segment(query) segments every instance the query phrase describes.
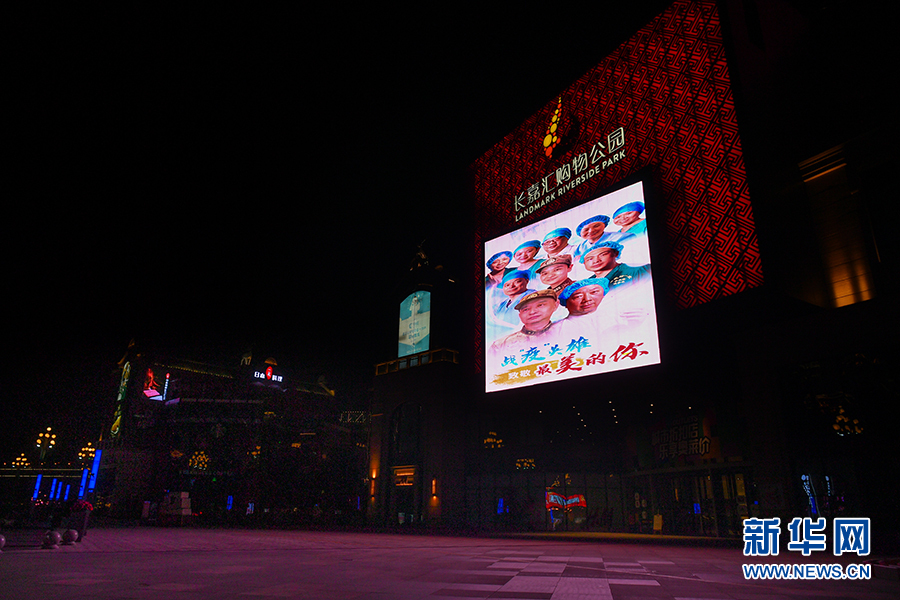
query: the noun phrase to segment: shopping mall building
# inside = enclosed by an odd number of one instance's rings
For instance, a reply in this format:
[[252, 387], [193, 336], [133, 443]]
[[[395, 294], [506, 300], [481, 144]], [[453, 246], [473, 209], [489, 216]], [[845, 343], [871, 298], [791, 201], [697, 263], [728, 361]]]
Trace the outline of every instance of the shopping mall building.
[[[737, 537], [745, 517], [859, 516], [872, 518], [873, 537], [899, 531], [891, 493], [899, 472], [888, 443], [897, 419], [897, 236], [885, 216], [893, 190], [889, 174], [898, 171], [892, 95], [879, 53], [889, 42], [849, 5], [678, 0], [566, 89], [548, 91], [547, 104], [485, 153], [470, 168], [473, 231], [459, 239], [473, 268], [450, 274], [420, 256], [396, 302], [399, 309], [398, 352], [376, 366], [366, 481], [366, 511], [370, 522], [523, 530], [635, 531]], [[549, 320], [526, 316], [547, 305]], [[587, 291], [601, 299], [586, 304]]]

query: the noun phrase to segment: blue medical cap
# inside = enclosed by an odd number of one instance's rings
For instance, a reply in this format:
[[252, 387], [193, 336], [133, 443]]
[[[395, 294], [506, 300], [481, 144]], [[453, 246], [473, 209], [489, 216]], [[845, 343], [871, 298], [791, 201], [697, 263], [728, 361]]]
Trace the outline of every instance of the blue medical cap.
[[540, 249], [542, 244], [537, 240], [531, 240], [525, 242], [521, 244], [514, 250], [513, 254], [517, 253], [520, 250], [524, 248], [535, 247], [533, 248]]
[[564, 228], [557, 228], [546, 234], [543, 240], [545, 242], [549, 239], [560, 237], [571, 238], [572, 234], [571, 230], [567, 228], [563, 227]]
[[628, 203], [617, 209], [613, 215], [613, 219], [614, 218], [625, 212], [629, 212], [632, 211], [640, 213], [644, 211], [645, 207], [644, 203], [637, 201]]
[[567, 299], [573, 295], [578, 289], [591, 285], [599, 285], [603, 288], [604, 294], [608, 293], [609, 283], [607, 279], [605, 277], [601, 278], [591, 278], [578, 281], [566, 287], [559, 295], [559, 301], [562, 306], [566, 306]]
[[492, 263], [498, 259], [503, 256], [507, 256], [511, 261], [512, 257], [512, 253], [508, 251], [503, 251], [495, 254], [487, 261], [486, 265], [488, 269], [492, 269]]
[[581, 232], [584, 227], [589, 224], [595, 222], [601, 222], [605, 225], [609, 225], [610, 217], [603, 215], [597, 215], [588, 219], [587, 219], [578, 225], [576, 229], [577, 235], [581, 237]]
[[602, 241], [594, 244], [583, 253], [580, 257], [580, 262], [583, 263], [586, 255], [593, 251], [598, 249], [607, 247], [615, 250], [619, 255], [624, 248], [622, 244], [614, 241]]
[[502, 283], [506, 283], [508, 281], [512, 279], [519, 278], [530, 279], [530, 275], [528, 271], [515, 270], [517, 271], [511, 271], [504, 275], [502, 279]]

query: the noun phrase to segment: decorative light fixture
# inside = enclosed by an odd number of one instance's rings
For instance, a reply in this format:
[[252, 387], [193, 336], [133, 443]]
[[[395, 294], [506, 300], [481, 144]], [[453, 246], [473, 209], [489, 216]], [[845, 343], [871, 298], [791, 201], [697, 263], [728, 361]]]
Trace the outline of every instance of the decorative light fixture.
[[206, 470], [209, 465], [209, 457], [203, 450], [199, 450], [193, 454], [189, 461], [189, 467], [199, 470]]
[[47, 452], [55, 446], [57, 435], [52, 433], [52, 427], [47, 427], [46, 431], [38, 434], [36, 442], [36, 447], [40, 449], [40, 460], [43, 461]]
[[78, 456], [79, 460], [84, 463], [88, 463], [92, 462], [95, 455], [96, 450], [97, 449], [93, 447], [91, 442], [88, 442], [86, 446], [79, 451]]

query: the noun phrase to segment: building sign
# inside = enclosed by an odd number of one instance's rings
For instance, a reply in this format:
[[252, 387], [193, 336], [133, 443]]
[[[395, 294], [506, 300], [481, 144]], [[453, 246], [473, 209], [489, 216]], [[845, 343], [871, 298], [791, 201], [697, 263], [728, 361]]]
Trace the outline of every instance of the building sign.
[[253, 376], [256, 379], [269, 381], [278, 383], [283, 382], [283, 376], [275, 374], [272, 366], [268, 366], [264, 371], [254, 371]]
[[[667, 241], [668, 251], [663, 263], [657, 262], [654, 270], [665, 269], [669, 274], [672, 305], [684, 309], [762, 285], [763, 276], [724, 44], [716, 3], [712, 0], [678, 0], [598, 64], [515, 129], [471, 165], [470, 171], [475, 209], [475, 244], [481, 246], [512, 229], [526, 227], [566, 208], [580, 205], [644, 171], [650, 174], [659, 200], [652, 225]], [[478, 323], [489, 304], [479, 297], [474, 307]], [[473, 273], [473, 287], [484, 277], [484, 262], [478, 262]], [[490, 336], [477, 335], [475, 356], [482, 357], [481, 346]]]
[[413, 486], [415, 481], [415, 468], [413, 467], [394, 468], [394, 485], [398, 487], [404, 487]]
[[625, 158], [625, 131], [620, 127], [606, 137], [605, 142], [597, 141], [584, 151], [544, 175], [540, 180], [533, 183], [525, 190], [518, 193], [513, 198], [516, 222], [524, 219], [532, 213], [590, 180], [595, 176]]
[[285, 389], [285, 379], [275, 361], [270, 359], [263, 364], [252, 369], [247, 370], [247, 377], [249, 377], [250, 386], [259, 387], [281, 389]]
[[400, 305], [398, 348], [398, 358], [429, 350], [430, 336], [430, 291], [418, 291], [409, 295]]
[[689, 416], [672, 422], [656, 430], [651, 433], [651, 445], [654, 457], [659, 461], [665, 461], [669, 459], [680, 457], [710, 457], [712, 440], [704, 430], [703, 422], [696, 416]]
[[170, 379], [170, 373], [165, 374], [164, 382], [160, 384], [155, 373], [152, 368], [148, 368], [145, 375], [143, 391], [145, 397], [150, 400], [157, 401], [165, 401]]
[[640, 182], [486, 242], [485, 309], [485, 390], [490, 392], [660, 363], [650, 253], [646, 230], [655, 217], [647, 215], [642, 186]]
[[585, 497], [584, 495], [578, 494], [567, 497], [555, 492], [548, 491], [546, 494], [546, 507], [548, 510], [557, 509], [566, 509], [578, 506], [586, 508], [587, 507]]

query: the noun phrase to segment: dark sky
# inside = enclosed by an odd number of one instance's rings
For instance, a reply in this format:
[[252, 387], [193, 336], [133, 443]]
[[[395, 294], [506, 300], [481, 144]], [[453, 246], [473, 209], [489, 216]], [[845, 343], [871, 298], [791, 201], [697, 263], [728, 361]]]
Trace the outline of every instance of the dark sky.
[[247, 346], [276, 355], [280, 363], [309, 371], [326, 370], [337, 389], [368, 377], [383, 348], [392, 348], [397, 306], [390, 290], [422, 240], [431, 258], [466, 276], [470, 265], [458, 258], [466, 243], [470, 204], [463, 191], [466, 166], [655, 15], [668, 2], [647, 2], [636, 8], [571, 9], [556, 7], [525, 14], [443, 8], [385, 11], [379, 8], [280, 9], [210, 5], [182, 6], [166, 12], [143, 8], [39, 9], [17, 23], [21, 40], [8, 60], [15, 72], [7, 88], [16, 108], [7, 112], [15, 180], [7, 191], [4, 241], [8, 307], [0, 399], [15, 433], [3, 440], [0, 463], [10, 460], [38, 426], [51, 425], [73, 436], [97, 435], [96, 412], [110, 405], [108, 374], [132, 337], [149, 336], [186, 352], [237, 357]]

